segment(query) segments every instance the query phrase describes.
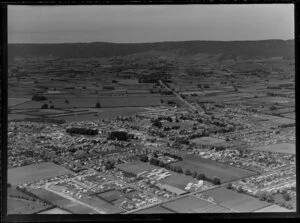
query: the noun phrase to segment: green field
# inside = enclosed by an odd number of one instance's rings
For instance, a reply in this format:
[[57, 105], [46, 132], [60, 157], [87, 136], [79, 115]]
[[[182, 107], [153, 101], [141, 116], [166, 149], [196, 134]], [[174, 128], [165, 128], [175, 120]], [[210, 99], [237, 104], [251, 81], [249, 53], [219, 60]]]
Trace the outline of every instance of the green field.
[[271, 205], [261, 209], [254, 211], [257, 212], [261, 213], [274, 212], [290, 212], [292, 211], [287, 209], [274, 204], [275, 205]]
[[175, 212], [169, 209], [167, 209], [161, 206], [156, 206], [149, 208], [145, 209], [135, 212], [132, 213], [135, 214], [152, 214], [167, 213], [175, 213]]
[[8, 107], [14, 106], [19, 104], [23, 104], [22, 103], [32, 100], [29, 98], [10, 98], [9, 96], [8, 101]]
[[58, 208], [54, 208], [52, 209], [38, 213], [39, 214], [71, 214], [71, 213], [65, 210]]
[[70, 200], [56, 194], [42, 188], [38, 189], [30, 189], [29, 191], [39, 197], [50, 202], [51, 203], [60, 207], [64, 207], [74, 203]]
[[18, 190], [14, 187], [9, 187], [7, 190], [7, 196], [8, 194], [7, 201], [7, 208], [8, 214], [31, 214], [47, 209], [51, 207], [51, 205], [45, 204], [45, 203]]
[[41, 163], [24, 166], [15, 168], [8, 169], [8, 182], [12, 184], [13, 185], [19, 185], [25, 183], [33, 182], [53, 177], [62, 175], [67, 174], [72, 172], [63, 167], [50, 162], [43, 162], [45, 163]]
[[173, 201], [162, 204], [162, 208], [163, 207], [169, 210], [179, 213], [213, 213], [230, 212], [229, 210], [223, 207], [221, 207], [207, 201], [191, 196], [187, 196]]
[[211, 137], [199, 137], [201, 138], [196, 138], [191, 140], [191, 142], [193, 142], [197, 144], [204, 145], [211, 145], [219, 143], [225, 142], [225, 140]]
[[270, 205], [269, 203], [265, 202], [253, 197], [240, 193], [221, 187], [213, 189], [203, 192], [202, 194], [212, 197], [213, 197], [216, 202], [220, 205], [231, 210], [239, 212], [251, 212], [253, 211]]
[[296, 148], [295, 149], [295, 144], [287, 143], [280, 143], [278, 144], [262, 146], [258, 147], [248, 148], [250, 150], [263, 151], [279, 153], [294, 154], [295, 154]]
[[183, 161], [178, 162], [173, 165], [177, 166], [181, 166], [182, 170], [184, 171], [188, 169], [192, 172], [196, 171], [196, 172], [205, 174], [206, 176], [210, 178], [217, 177], [221, 180], [221, 183], [232, 181], [240, 178], [247, 177], [253, 175], [257, 174], [256, 173], [251, 171], [227, 165], [210, 160], [199, 157], [188, 155], [183, 157]]
[[169, 171], [172, 175], [164, 179], [160, 180], [160, 183], [167, 184], [180, 189], [183, 190], [185, 190], [184, 189], [188, 183], [192, 182], [193, 183], [197, 183], [199, 182], [190, 176], [187, 176], [183, 174], [178, 174], [171, 171]]
[[149, 171], [154, 169], [158, 169], [159, 167], [154, 166], [149, 164], [150, 163], [139, 162], [141, 161], [137, 161], [135, 162], [126, 163], [118, 165], [117, 164], [117, 168], [125, 172], [128, 172], [136, 175], [137, 174], [145, 171]]

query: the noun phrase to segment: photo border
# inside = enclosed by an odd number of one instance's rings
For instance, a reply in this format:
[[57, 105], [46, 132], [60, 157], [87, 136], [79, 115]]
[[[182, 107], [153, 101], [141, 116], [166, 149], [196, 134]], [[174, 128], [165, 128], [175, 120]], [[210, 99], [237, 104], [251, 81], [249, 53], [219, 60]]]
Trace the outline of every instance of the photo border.
[[[191, 214], [182, 213], [174, 214], [132, 214], [128, 215], [122, 214], [86, 215], [79, 214], [67, 215], [7, 215], [7, 128], [8, 122], [7, 118], [8, 100], [7, 96], [8, 76], [7, 51], [8, 51], [7, 28], [7, 9], [9, 5], [97, 5], [145, 5], [178, 4], [271, 4], [275, 3], [280, 4], [294, 4], [294, 10], [295, 52], [295, 99], [296, 105], [295, 109], [296, 115], [296, 138], [300, 138], [300, 134], [297, 130], [299, 127], [297, 111], [297, 106], [299, 99], [299, 89], [296, 87], [299, 82], [299, 23], [299, 17], [300, 7], [299, 2], [287, 0], [255, 0], [251, 1], [243, 0], [189, 0], [183, 1], [159, 0], [111, 1], [97, 1], [93, 0], [79, 1], [54, 1], [13, 1], [7, 0], [0, 3], [1, 27], [0, 26], [1, 34], [0, 50], [1, 64], [0, 68], [1, 80], [1, 142], [1, 170], [2, 174], [1, 181], [1, 218], [2, 222], [42, 222], [81, 221], [126, 221], [149, 220], [179, 220], [186, 221], [189, 219], [205, 219], [209, 220], [220, 219], [242, 219], [289, 218], [300, 218], [300, 203], [299, 199], [300, 193], [299, 189], [300, 175], [299, 168], [296, 169], [296, 179], [297, 203], [296, 212], [278, 213], [231, 213]], [[299, 152], [297, 152], [298, 144], [296, 139], [296, 167], [299, 167]]]

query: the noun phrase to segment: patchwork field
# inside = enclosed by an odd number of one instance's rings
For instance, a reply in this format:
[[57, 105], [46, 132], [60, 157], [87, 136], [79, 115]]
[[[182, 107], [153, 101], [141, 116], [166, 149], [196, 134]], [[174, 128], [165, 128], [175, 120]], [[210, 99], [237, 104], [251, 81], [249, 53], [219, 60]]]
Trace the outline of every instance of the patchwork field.
[[272, 212], [290, 212], [292, 211], [287, 209], [274, 204], [275, 205], [271, 205], [261, 209], [254, 211], [257, 212], [263, 213]]
[[133, 214], [155, 214], [159, 213], [157, 214], [164, 213], [175, 213], [175, 212], [169, 209], [167, 209], [162, 206], [156, 206], [146, 209], [141, 210], [136, 212], [133, 212]]
[[218, 204], [233, 211], [240, 212], [251, 212], [258, 209], [269, 206], [270, 204], [266, 202], [260, 201], [259, 199], [240, 193], [220, 187], [214, 189], [203, 192], [202, 194], [213, 198], [216, 202]]
[[296, 151], [295, 144], [287, 143], [278, 143], [280, 144], [269, 145], [257, 147], [249, 148], [249, 150], [265, 151], [269, 152], [282, 153], [291, 154], [295, 154], [295, 149]]
[[128, 172], [136, 175], [137, 174], [142, 172], [151, 170], [156, 169], [160, 168], [158, 167], [156, 167], [147, 163], [142, 162], [138, 161], [136, 162], [126, 163], [118, 165], [117, 164], [117, 168], [125, 172]]
[[192, 172], [196, 171], [196, 172], [205, 174], [206, 176], [210, 178], [217, 177], [221, 180], [221, 183], [232, 181], [240, 178], [247, 177], [253, 175], [257, 174], [256, 173], [251, 171], [227, 165], [210, 160], [199, 157], [191, 156], [192, 155], [188, 155], [183, 157], [183, 161], [178, 162], [175, 164], [181, 166], [181, 167], [184, 171], [188, 169]]
[[12, 184], [13, 185], [20, 185], [20, 184], [32, 182], [41, 180], [61, 175], [67, 174], [72, 172], [63, 167], [60, 166], [50, 162], [46, 162], [42, 163], [34, 164], [31, 165], [14, 168], [8, 169], [8, 182]]
[[182, 190], [184, 190], [184, 189], [188, 183], [192, 182], [193, 183], [197, 183], [199, 182], [190, 176], [187, 176], [182, 174], [178, 174], [171, 171], [170, 171], [172, 175], [164, 179], [160, 180], [160, 183], [166, 184], [178, 188]]
[[220, 143], [225, 142], [225, 140], [211, 137], [199, 137], [201, 138], [196, 138], [191, 140], [191, 142], [193, 142], [197, 144], [204, 145], [210, 145]]
[[162, 204], [162, 207], [175, 212], [180, 213], [215, 213], [226, 212], [230, 212], [228, 209], [221, 207], [207, 201], [191, 196], [187, 196], [173, 201]]
[[51, 207], [51, 205], [46, 204], [43, 202], [20, 191], [18, 190], [14, 187], [9, 187], [7, 190], [7, 196], [8, 194], [7, 201], [7, 208], [8, 214], [31, 214], [47, 209]]
[[22, 103], [32, 100], [29, 98], [10, 98], [9, 96], [8, 101], [8, 107], [14, 106], [19, 104], [23, 104]]
[[72, 213], [65, 210], [58, 208], [54, 208], [52, 209], [38, 213], [39, 214], [70, 214]]

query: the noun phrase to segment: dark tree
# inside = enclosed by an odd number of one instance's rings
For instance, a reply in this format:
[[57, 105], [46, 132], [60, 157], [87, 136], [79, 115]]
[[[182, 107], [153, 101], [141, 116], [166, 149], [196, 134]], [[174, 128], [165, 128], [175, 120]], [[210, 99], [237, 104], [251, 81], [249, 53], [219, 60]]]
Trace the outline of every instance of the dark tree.
[[50, 109], [54, 109], [54, 105], [52, 105], [51, 104]]
[[188, 170], [185, 170], [185, 175], [188, 175], [186, 176], [190, 175], [191, 175], [191, 174], [190, 170], [186, 169]]
[[43, 104], [41, 107], [41, 109], [48, 109], [48, 104]]
[[200, 180], [206, 180], [206, 178], [205, 174], [200, 173], [197, 175], [197, 179]]
[[112, 131], [108, 137], [107, 139], [110, 140], [116, 140], [116, 139], [120, 141], [128, 141], [129, 137], [129, 136], [126, 132], [122, 131]]
[[232, 189], [232, 184], [230, 183], [226, 185], [227, 190], [228, 189]]
[[282, 195], [283, 199], [286, 201], [290, 201], [291, 199], [290, 195], [286, 192], [285, 191]]
[[162, 123], [158, 120], [157, 119], [153, 121], [152, 126], [159, 127], [157, 128], [162, 128]]
[[212, 183], [215, 185], [220, 185], [221, 183], [220, 179], [218, 178], [213, 178]]
[[101, 106], [99, 102], [97, 102], [95, 107], [97, 108], [101, 108]]
[[197, 178], [197, 174], [198, 175], [196, 171], [192, 173], [192, 177], [195, 178]]
[[44, 96], [40, 95], [33, 95], [32, 98], [33, 101], [43, 101], [48, 99]]
[[144, 162], [148, 162], [149, 160], [147, 155], [143, 155], [140, 157], [140, 161]]

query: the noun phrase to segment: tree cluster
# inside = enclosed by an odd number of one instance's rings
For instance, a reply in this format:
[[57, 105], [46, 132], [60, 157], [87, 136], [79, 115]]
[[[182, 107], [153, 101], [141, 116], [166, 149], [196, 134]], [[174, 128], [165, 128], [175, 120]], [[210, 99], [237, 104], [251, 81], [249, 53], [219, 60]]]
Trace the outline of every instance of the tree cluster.
[[110, 140], [128, 141], [130, 137], [131, 136], [127, 133], [123, 131], [112, 131], [109, 135], [107, 139]]
[[47, 100], [47, 97], [46, 97], [42, 95], [33, 95], [32, 98], [33, 101], [42, 101]]
[[76, 134], [91, 135], [96, 135], [98, 134], [98, 130], [89, 129], [83, 128], [79, 128], [73, 127], [66, 130], [66, 132], [70, 134]]

